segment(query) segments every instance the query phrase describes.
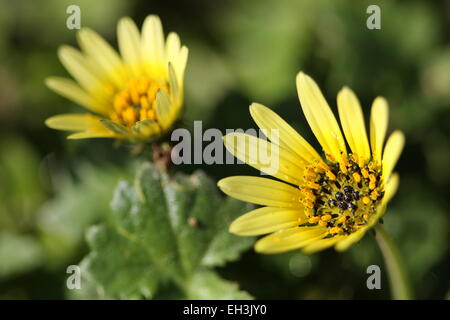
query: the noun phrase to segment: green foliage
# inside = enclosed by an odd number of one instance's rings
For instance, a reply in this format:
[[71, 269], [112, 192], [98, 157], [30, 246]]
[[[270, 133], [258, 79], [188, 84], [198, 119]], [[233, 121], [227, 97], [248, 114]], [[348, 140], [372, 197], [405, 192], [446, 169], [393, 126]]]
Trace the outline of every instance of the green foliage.
[[235, 237], [227, 232], [228, 224], [235, 218], [251, 208], [246, 205], [230, 198], [223, 200], [214, 183], [201, 172], [197, 172], [189, 176], [180, 174], [170, 177], [150, 164], [145, 164], [139, 171], [133, 184], [125, 181], [120, 182], [117, 188], [111, 205], [113, 212], [110, 223], [92, 227], [89, 231], [87, 237], [91, 252], [82, 262], [83, 270], [88, 274], [87, 278], [96, 282], [107, 296], [123, 298], [158, 298], [158, 294], [167, 288], [175, 286], [176, 290], [168, 293], [173, 296], [195, 299], [205, 298], [216, 299], [251, 298], [248, 294], [238, 290], [237, 286], [220, 278], [211, 268], [237, 259], [240, 253], [252, 244], [252, 239]]
[[0, 208], [0, 230], [5, 229], [16, 230], [27, 227], [33, 224], [34, 208], [42, 203], [45, 197], [45, 192], [42, 188], [42, 181], [39, 174], [40, 162], [37, 154], [25, 139], [15, 136], [8, 135], [0, 138]]
[[[310, 38], [308, 37], [312, 6], [308, 2], [291, 0], [287, 1], [289, 5], [280, 5], [278, 1], [273, 0], [265, 1], [263, 5], [257, 0], [249, 1], [232, 1], [233, 5], [227, 7], [218, 23], [214, 23], [222, 37], [223, 45], [228, 53], [226, 57], [241, 85], [240, 89], [255, 101], [271, 105], [275, 105], [287, 95], [292, 95], [295, 88], [293, 80], [299, 68], [298, 61], [308, 53], [305, 49], [309, 44]], [[224, 23], [224, 21], [233, 21], [233, 23]]]
[[0, 235], [0, 280], [4, 278], [23, 273], [29, 271], [41, 263], [43, 257], [42, 250], [39, 243], [35, 242], [32, 236], [17, 233], [1, 232]]
[[[116, 184], [120, 177], [127, 177], [126, 169], [118, 169], [106, 164], [102, 168], [83, 162], [78, 162], [73, 174], [56, 166], [51, 155], [40, 160], [38, 154], [25, 139], [9, 135], [0, 137], [0, 227], [0, 281], [10, 281], [43, 269], [55, 271], [63, 275], [68, 264], [76, 257], [83, 246], [83, 238], [86, 228], [99, 220], [107, 218], [110, 200], [113, 194], [112, 186]], [[7, 285], [1, 285], [0, 295], [11, 290]], [[55, 194], [45, 202], [50, 193]]]
[[0, 280], [28, 272], [43, 263], [44, 257], [40, 243], [36, 242], [32, 232], [34, 227], [36, 216], [34, 209], [42, 203], [45, 196], [41, 183], [41, 178], [39, 174], [39, 160], [35, 151], [24, 139], [9, 135], [0, 138], [0, 258]]
[[47, 263], [56, 266], [60, 266], [73, 258], [82, 243], [86, 228], [98, 221], [108, 218], [109, 203], [113, 193], [111, 186], [115, 185], [120, 177], [127, 176], [127, 170], [120, 170], [111, 166], [106, 166], [99, 168], [85, 163], [79, 165], [76, 171], [77, 181], [66, 174], [53, 173], [52, 183], [57, 195], [51, 200], [46, 202], [39, 211], [39, 217], [37, 224], [40, 240], [44, 246], [48, 258]]

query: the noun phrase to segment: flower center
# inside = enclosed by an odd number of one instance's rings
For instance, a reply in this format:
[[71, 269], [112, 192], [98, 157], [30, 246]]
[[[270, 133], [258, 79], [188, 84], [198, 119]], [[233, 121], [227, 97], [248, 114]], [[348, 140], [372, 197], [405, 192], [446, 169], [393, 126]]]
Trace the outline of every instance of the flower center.
[[131, 79], [127, 84], [123, 90], [116, 93], [113, 99], [113, 104], [114, 108], [110, 115], [111, 120], [130, 127], [138, 121], [149, 119], [156, 120], [156, 94], [159, 89], [162, 89], [169, 93], [168, 83], [152, 81], [145, 77], [140, 77], [142, 78]]
[[305, 206], [309, 225], [319, 225], [327, 227], [330, 235], [345, 234], [351, 234], [367, 224], [368, 220], [376, 211], [378, 203], [384, 195], [383, 187], [381, 183], [381, 168], [372, 161], [367, 163], [359, 162], [357, 155], [350, 155], [341, 163], [328, 160], [308, 166], [305, 170], [305, 186], [300, 187], [305, 197], [302, 201]]

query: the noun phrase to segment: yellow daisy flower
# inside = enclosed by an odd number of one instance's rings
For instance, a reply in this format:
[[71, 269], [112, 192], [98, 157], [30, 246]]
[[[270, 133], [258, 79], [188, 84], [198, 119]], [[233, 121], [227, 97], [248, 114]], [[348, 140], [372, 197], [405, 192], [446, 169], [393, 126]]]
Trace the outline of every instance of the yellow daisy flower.
[[[268, 165], [256, 161], [250, 150], [276, 151], [279, 164], [277, 172], [266, 172], [284, 182], [264, 177], [242, 176], [229, 177], [219, 181], [218, 185], [224, 193], [241, 200], [264, 206], [241, 216], [230, 225], [230, 232], [242, 236], [267, 235], [256, 242], [255, 250], [262, 253], [277, 253], [300, 248], [306, 253], [311, 253], [334, 246], [339, 251], [345, 250], [354, 243], [360, 240], [368, 229], [375, 225], [384, 212], [387, 204], [396, 191], [399, 181], [398, 175], [393, 170], [404, 146], [404, 136], [399, 130], [392, 133], [383, 149], [383, 145], [388, 123], [388, 105], [384, 98], [378, 97], [373, 102], [370, 121], [370, 144], [367, 136], [361, 106], [354, 92], [345, 86], [338, 94], [337, 101], [340, 120], [346, 140], [352, 152], [347, 152], [346, 144], [339, 125], [315, 81], [301, 71], [297, 76], [297, 88], [302, 109], [311, 128], [323, 149], [325, 157], [321, 157], [308, 142], [275, 113], [265, 106], [255, 103], [250, 106], [250, 113], [257, 124], [272, 142], [242, 133], [235, 132], [224, 136], [225, 147], [239, 159], [264, 172]], [[270, 137], [273, 132], [278, 132], [278, 149], [272, 145], [276, 141]], [[238, 139], [245, 139], [245, 144], [234, 142]]]
[[149, 15], [144, 22], [141, 35], [134, 21], [127, 17], [120, 19], [117, 30], [120, 55], [99, 35], [91, 29], [83, 28], [77, 34], [77, 39], [82, 51], [66, 45], [60, 47], [58, 51], [59, 58], [64, 66], [75, 80], [57, 77], [46, 78], [47, 86], [59, 94], [85, 107], [91, 113], [56, 115], [46, 120], [46, 125], [54, 129], [76, 131], [67, 138], [75, 139], [105, 137], [122, 139], [130, 141], [147, 141], [167, 132], [179, 115], [183, 104], [183, 78], [189, 50], [180, 44], [180, 39], [176, 33], [170, 33], [165, 40], [160, 19], [154, 15]]

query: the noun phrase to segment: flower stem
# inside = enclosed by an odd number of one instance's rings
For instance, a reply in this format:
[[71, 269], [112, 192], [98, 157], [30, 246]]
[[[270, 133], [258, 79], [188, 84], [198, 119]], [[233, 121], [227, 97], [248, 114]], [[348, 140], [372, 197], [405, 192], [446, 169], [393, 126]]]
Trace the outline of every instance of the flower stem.
[[392, 298], [396, 300], [407, 300], [412, 299], [412, 295], [404, 262], [397, 247], [390, 236], [386, 232], [380, 223], [375, 227], [376, 233], [375, 238], [383, 255], [388, 272]]

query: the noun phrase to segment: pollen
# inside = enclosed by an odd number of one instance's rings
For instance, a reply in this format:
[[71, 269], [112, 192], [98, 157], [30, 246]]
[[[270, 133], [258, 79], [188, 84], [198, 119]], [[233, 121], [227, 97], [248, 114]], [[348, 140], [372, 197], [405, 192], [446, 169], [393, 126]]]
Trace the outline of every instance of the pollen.
[[149, 119], [156, 120], [156, 94], [159, 89], [165, 90], [169, 95], [169, 88], [167, 83], [153, 81], [145, 77], [141, 77], [129, 81], [122, 90], [115, 93], [113, 100], [113, 110], [110, 114], [110, 118], [114, 121], [119, 123], [127, 127], [131, 127], [138, 121]]
[[310, 209], [314, 208], [314, 203], [307, 200], [303, 200], [302, 203], [306, 208], [310, 208]]
[[317, 223], [321, 226], [326, 227], [327, 226], [327, 222], [322, 220], [321, 220]]
[[338, 162], [332, 161], [328, 158], [323, 162], [316, 162], [306, 168], [304, 177], [305, 181], [301, 189], [303, 196], [302, 202], [307, 209], [308, 223], [328, 228], [328, 234], [332, 237], [339, 234], [350, 235], [368, 223], [371, 216], [375, 214], [380, 200], [384, 194], [383, 187], [381, 183], [381, 167], [370, 160], [363, 159], [351, 153]]
[[339, 234], [344, 232], [344, 230], [342, 228], [338, 227], [332, 227], [331, 229], [330, 227], [329, 233], [332, 234]]
[[364, 178], [367, 178], [365, 179], [369, 178], [370, 175], [369, 174], [368, 170], [365, 168], [364, 167], [361, 171], [362, 174]]
[[314, 182], [310, 181], [308, 183], [308, 187], [310, 187], [312, 189], [316, 189], [316, 190], [320, 188], [320, 185]]
[[308, 222], [312, 224], [314, 224], [318, 222], [319, 222], [320, 218], [317, 216], [309, 218]]
[[375, 200], [374, 201], [378, 198], [378, 194], [377, 190], [374, 190], [371, 194], [371, 200]]
[[339, 224], [341, 224], [345, 222], [346, 220], [346, 216], [343, 216], [339, 217], [337, 220], [336, 218], [336, 223]]
[[353, 178], [358, 184], [361, 180], [361, 177], [359, 173], [355, 172], [354, 174], [353, 172]]

